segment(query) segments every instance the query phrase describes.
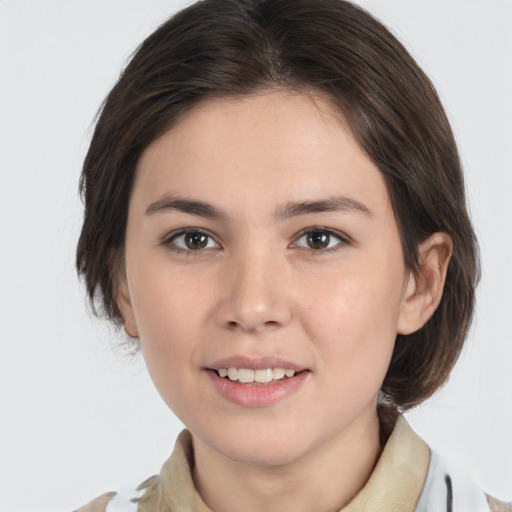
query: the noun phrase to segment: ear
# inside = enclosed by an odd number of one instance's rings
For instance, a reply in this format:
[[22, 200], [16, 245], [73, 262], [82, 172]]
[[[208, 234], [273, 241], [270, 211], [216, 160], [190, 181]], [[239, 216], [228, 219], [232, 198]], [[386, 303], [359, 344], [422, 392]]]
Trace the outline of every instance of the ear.
[[136, 323], [130, 294], [127, 281], [125, 276], [122, 276], [116, 285], [116, 291], [115, 296], [117, 305], [123, 319], [125, 332], [132, 338], [137, 338], [139, 335]]
[[406, 335], [414, 332], [421, 328], [434, 313], [441, 300], [449, 261], [452, 253], [453, 245], [452, 239], [446, 232], [436, 232], [419, 245], [419, 269], [415, 272], [410, 271], [401, 304], [397, 326], [398, 334]]

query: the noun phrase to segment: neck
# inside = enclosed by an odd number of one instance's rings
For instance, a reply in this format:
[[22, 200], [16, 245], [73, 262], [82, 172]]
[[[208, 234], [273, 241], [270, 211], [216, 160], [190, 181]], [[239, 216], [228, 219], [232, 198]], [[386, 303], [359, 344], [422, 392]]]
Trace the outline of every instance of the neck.
[[255, 465], [231, 460], [216, 452], [195, 437], [193, 441], [195, 462], [194, 475], [195, 484], [202, 498], [213, 512], [253, 512], [264, 510], [268, 512], [308, 512], [312, 510], [320, 512], [336, 512], [343, 508], [364, 486], [372, 472], [381, 452], [379, 422], [376, 410], [371, 414], [360, 417], [348, 428], [322, 445], [315, 448], [298, 459], [284, 465], [276, 466]]

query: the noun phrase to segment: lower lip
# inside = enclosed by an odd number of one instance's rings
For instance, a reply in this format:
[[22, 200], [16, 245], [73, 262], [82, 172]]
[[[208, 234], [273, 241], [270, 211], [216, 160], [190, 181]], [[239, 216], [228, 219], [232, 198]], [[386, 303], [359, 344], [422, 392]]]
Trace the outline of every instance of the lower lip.
[[217, 389], [224, 398], [236, 404], [247, 407], [264, 407], [272, 405], [284, 399], [298, 390], [308, 376], [309, 371], [303, 371], [291, 377], [265, 384], [244, 384], [231, 381], [225, 378], [220, 377], [215, 371], [210, 370], [208, 373]]

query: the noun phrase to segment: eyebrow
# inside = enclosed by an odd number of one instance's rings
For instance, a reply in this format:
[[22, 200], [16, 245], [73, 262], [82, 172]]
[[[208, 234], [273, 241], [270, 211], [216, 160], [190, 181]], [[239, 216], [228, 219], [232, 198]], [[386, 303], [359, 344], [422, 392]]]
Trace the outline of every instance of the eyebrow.
[[373, 213], [362, 203], [353, 199], [345, 197], [334, 197], [323, 200], [298, 202], [290, 202], [278, 208], [275, 214], [275, 218], [279, 220], [284, 220], [292, 217], [316, 213], [343, 212], [350, 212], [361, 213], [369, 217], [373, 217]]
[[179, 211], [187, 214], [216, 219], [226, 219], [227, 215], [216, 207], [208, 203], [201, 201], [167, 195], [149, 205], [144, 214], [150, 216], [159, 213], [165, 213], [171, 211]]
[[[274, 214], [274, 218], [279, 221], [298, 216], [317, 213], [342, 212], [349, 212], [361, 213], [369, 217], [373, 217], [373, 213], [362, 203], [353, 199], [345, 197], [335, 197], [322, 200], [293, 202], [289, 202], [277, 208]], [[207, 202], [180, 197], [167, 195], [150, 204], [144, 214], [150, 216], [161, 213], [166, 213], [170, 211], [177, 211], [192, 215], [214, 219], [228, 219], [228, 214]]]

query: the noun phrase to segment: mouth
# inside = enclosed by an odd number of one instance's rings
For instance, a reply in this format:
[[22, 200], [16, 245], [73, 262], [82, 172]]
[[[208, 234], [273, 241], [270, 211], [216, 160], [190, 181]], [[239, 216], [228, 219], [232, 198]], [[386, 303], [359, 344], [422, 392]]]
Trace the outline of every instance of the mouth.
[[230, 367], [228, 368], [221, 368], [212, 370], [220, 377], [234, 383], [250, 385], [267, 385], [285, 381], [307, 370], [298, 371], [286, 368], [267, 368], [257, 369]]
[[296, 393], [301, 389], [311, 372], [307, 369], [291, 368], [276, 366], [249, 368], [244, 365], [236, 366], [222, 364], [215, 368], [209, 368], [208, 373], [215, 389], [222, 397], [239, 406], [255, 408], [272, 406]]
[[239, 406], [255, 408], [272, 406], [296, 394], [305, 384], [312, 370], [294, 362], [273, 356], [251, 357], [236, 355], [215, 362], [205, 368], [216, 391], [225, 399]]

